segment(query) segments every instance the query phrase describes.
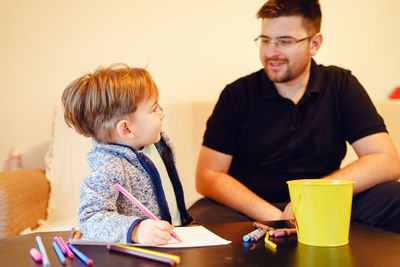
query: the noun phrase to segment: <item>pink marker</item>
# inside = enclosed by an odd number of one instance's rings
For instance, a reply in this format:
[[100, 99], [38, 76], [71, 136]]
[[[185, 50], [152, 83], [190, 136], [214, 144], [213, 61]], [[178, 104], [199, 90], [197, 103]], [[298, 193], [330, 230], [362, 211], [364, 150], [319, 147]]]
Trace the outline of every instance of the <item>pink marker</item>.
[[75, 256], [74, 255], [73, 253], [62, 237], [57, 237], [57, 238], [62, 245], [66, 251], [67, 256], [71, 259]]
[[42, 258], [43, 258], [41, 253], [40, 253], [38, 249], [34, 248], [33, 247], [30, 251], [30, 254], [34, 261], [37, 262], [42, 262]]
[[[157, 220], [161, 220], [156, 216], [148, 209], [138, 200], [125, 189], [119, 184], [115, 184], [115, 188], [117, 189], [125, 196], [134, 204], [148, 216], [152, 219]], [[173, 231], [171, 234], [172, 238], [173, 236], [178, 242], [182, 242], [182, 241]]]

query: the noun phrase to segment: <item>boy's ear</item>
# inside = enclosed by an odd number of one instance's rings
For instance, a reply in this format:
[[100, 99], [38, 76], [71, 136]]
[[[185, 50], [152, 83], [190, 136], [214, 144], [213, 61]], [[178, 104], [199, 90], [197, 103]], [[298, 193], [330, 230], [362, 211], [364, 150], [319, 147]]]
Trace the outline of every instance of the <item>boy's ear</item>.
[[119, 137], [125, 140], [130, 140], [134, 138], [135, 136], [132, 130], [129, 125], [129, 122], [126, 120], [121, 120], [117, 122], [116, 127], [117, 133]]

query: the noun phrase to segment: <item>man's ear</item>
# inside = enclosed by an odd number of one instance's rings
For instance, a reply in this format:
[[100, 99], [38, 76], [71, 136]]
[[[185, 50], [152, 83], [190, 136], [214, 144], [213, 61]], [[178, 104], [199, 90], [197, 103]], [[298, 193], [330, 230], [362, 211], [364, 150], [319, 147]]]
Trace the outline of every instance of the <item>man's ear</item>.
[[129, 121], [125, 120], [121, 120], [117, 122], [116, 127], [117, 133], [119, 137], [125, 140], [130, 140], [134, 138], [135, 136], [132, 130], [129, 125]]
[[317, 33], [311, 40], [311, 56], [315, 56], [317, 53], [322, 44], [323, 38], [322, 34], [321, 33]]

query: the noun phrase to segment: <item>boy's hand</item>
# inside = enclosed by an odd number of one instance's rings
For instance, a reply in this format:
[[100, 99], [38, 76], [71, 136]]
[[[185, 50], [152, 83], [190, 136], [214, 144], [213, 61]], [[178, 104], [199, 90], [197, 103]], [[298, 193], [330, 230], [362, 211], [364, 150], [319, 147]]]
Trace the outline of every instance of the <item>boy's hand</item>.
[[145, 245], [150, 245], [154, 246], [166, 244], [171, 238], [171, 234], [173, 231], [173, 226], [166, 221], [159, 221], [151, 219], [146, 219], [139, 223], [135, 228], [132, 233], [131, 240], [135, 242]]

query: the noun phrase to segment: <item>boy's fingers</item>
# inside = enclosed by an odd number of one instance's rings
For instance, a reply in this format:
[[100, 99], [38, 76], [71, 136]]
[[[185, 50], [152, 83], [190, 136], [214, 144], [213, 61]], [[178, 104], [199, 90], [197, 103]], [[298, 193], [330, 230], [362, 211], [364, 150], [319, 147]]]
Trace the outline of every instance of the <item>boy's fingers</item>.
[[161, 230], [166, 231], [170, 233], [172, 233], [173, 229], [173, 226], [167, 222], [165, 221], [158, 221], [156, 225], [157, 228]]
[[152, 233], [152, 241], [158, 245], [166, 244], [171, 238], [171, 236], [169, 232], [162, 230], [158, 229], [154, 229], [156, 230]]
[[158, 233], [158, 237], [164, 241], [165, 243], [169, 241], [171, 238], [171, 234], [169, 232], [165, 231], [161, 231]]

